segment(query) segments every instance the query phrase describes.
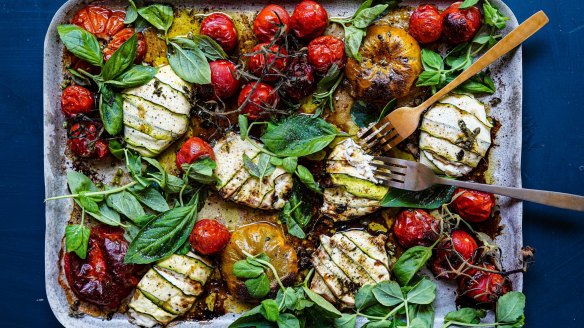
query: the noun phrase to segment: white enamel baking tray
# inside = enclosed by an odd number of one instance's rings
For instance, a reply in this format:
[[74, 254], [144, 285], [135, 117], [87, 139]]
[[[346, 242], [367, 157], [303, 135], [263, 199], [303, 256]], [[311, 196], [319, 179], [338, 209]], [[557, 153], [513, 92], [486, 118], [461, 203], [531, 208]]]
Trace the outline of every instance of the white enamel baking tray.
[[[68, 0], [55, 14], [46, 35], [44, 53], [44, 164], [46, 197], [67, 194], [66, 172], [72, 165], [65, 156], [66, 132], [63, 126], [64, 119], [60, 109], [60, 87], [62, 80], [62, 61], [63, 47], [59, 40], [56, 27], [60, 24], [67, 23], [76, 11], [89, 3], [96, 3], [112, 7], [125, 8], [128, 3], [117, 0], [96, 1]], [[488, 183], [517, 187], [521, 187], [521, 169], [520, 165], [522, 126], [522, 62], [521, 47], [490, 66], [491, 73], [497, 87], [497, 93], [480, 99], [492, 106], [491, 115], [502, 124], [490, 153], [488, 173], [493, 179]], [[117, 314], [110, 320], [88, 316], [77, 318], [69, 316], [69, 305], [64, 291], [58, 282], [59, 270], [59, 254], [65, 229], [72, 207], [72, 202], [54, 201], [46, 203], [45, 266], [46, 293], [51, 307], [58, 320], [66, 327], [132, 327], [125, 314]], [[501, 246], [503, 255], [502, 259], [505, 270], [521, 266], [520, 251], [522, 244], [522, 204], [506, 198], [498, 198], [504, 228], [503, 233], [495, 241]], [[297, 1], [291, 3], [287, 1], [256, 1], [252, 2], [232, 0], [215, 1], [185, 0], [147, 1], [147, 2], [166, 3], [177, 7], [184, 6], [199, 8], [208, 8], [212, 11], [259, 10], [269, 2], [283, 4], [291, 13]], [[435, 303], [436, 311], [435, 327], [440, 325], [445, 314], [454, 309], [455, 285], [439, 282], [439, 293]], [[353, 13], [362, 1], [321, 1], [331, 16], [347, 16]], [[207, 322], [179, 322], [177, 327], [225, 327], [236, 317], [233, 313]], [[507, 25], [507, 30], [514, 28], [518, 23], [512, 11], [499, 0], [491, 0], [492, 4], [498, 6], [505, 15], [511, 18]], [[520, 274], [510, 276], [515, 290], [522, 290], [523, 279]], [[452, 1], [434, 0], [429, 2], [434, 3], [443, 8], [449, 5]], [[403, 5], [416, 5], [425, 1], [414, 1], [408, 0]]]

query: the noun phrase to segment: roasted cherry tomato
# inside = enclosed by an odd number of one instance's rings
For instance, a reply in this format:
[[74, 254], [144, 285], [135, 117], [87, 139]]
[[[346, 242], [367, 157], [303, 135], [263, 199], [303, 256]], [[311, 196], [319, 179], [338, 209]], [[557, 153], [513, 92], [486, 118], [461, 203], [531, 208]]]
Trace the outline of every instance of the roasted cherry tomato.
[[205, 141], [200, 138], [196, 137], [191, 137], [182, 145], [176, 157], [176, 164], [179, 169], [183, 172], [182, 164], [191, 164], [200, 158], [209, 157], [213, 160], [215, 160], [215, 155], [212, 147]]
[[217, 98], [222, 99], [226, 99], [231, 97], [235, 95], [239, 90], [240, 82], [236, 75], [236, 69], [235, 65], [231, 62], [227, 60], [218, 60], [210, 63], [211, 75], [211, 84], [214, 90], [214, 94]]
[[234, 24], [230, 17], [222, 13], [214, 13], [204, 18], [201, 24], [200, 34], [208, 36], [217, 42], [222, 47], [225, 52], [230, 52], [234, 50], [238, 41], [238, 35]]
[[288, 68], [282, 89], [287, 96], [297, 101], [313, 93], [316, 88], [314, 73], [314, 69], [308, 62], [306, 56], [301, 56], [293, 59]]
[[409, 28], [409, 32], [419, 43], [429, 43], [437, 41], [440, 37], [442, 33], [442, 18], [437, 8], [433, 5], [422, 5], [415, 9], [410, 17]]
[[271, 4], [263, 8], [256, 17], [254, 21], [254, 33], [260, 42], [270, 42], [276, 37], [282, 25], [286, 33], [290, 33], [290, 17], [287, 11], [282, 6]]
[[275, 44], [268, 48], [269, 44], [267, 43], [263, 43], [255, 46], [252, 51], [253, 53], [249, 60], [249, 68], [252, 73], [257, 76], [262, 76], [264, 81], [268, 81], [269, 82], [278, 80], [285, 72], [288, 64], [288, 54], [286, 50], [278, 45]]
[[200, 254], [205, 255], [210, 255], [215, 254], [223, 250], [229, 241], [231, 235], [227, 228], [216, 220], [206, 219], [202, 219], [197, 222], [194, 227], [189, 239], [191, 245], [193, 249]]
[[437, 278], [452, 279], [456, 278], [466, 270], [468, 269], [469, 265], [474, 263], [474, 256], [478, 246], [474, 238], [469, 234], [462, 230], [455, 230], [448, 239], [441, 242], [435, 249], [435, 254], [430, 267], [432, 271]]
[[80, 114], [86, 114], [90, 112], [94, 107], [94, 96], [92, 92], [81, 86], [73, 85], [64, 89], [61, 96], [61, 109], [64, 114], [69, 117], [74, 117]]
[[[503, 295], [510, 291], [510, 282], [499, 273], [489, 272], [479, 269], [473, 268], [468, 270], [460, 281], [459, 285], [458, 294], [463, 300], [476, 304], [493, 304]], [[489, 263], [483, 263], [478, 267], [491, 271], [498, 271], [494, 265]]]
[[119, 11], [112, 11], [106, 8], [97, 6], [87, 6], [78, 11], [72, 20], [72, 23], [83, 28], [97, 37], [103, 39], [107, 39], [115, 34], [125, 27], [124, 23], [125, 16], [125, 12]]
[[323, 6], [316, 2], [307, 0], [309, 1], [303, 1], [296, 6], [291, 18], [291, 26], [294, 33], [298, 38], [309, 40], [313, 39], [323, 34], [328, 24], [328, 15]]
[[276, 91], [271, 86], [261, 82], [253, 82], [244, 86], [238, 97], [238, 107], [241, 107], [241, 114], [248, 114], [248, 118], [253, 120], [267, 115], [267, 111], [277, 106], [279, 101], [279, 97]]
[[144, 267], [139, 265], [125, 264], [124, 259], [129, 245], [124, 236], [124, 230], [120, 228], [107, 226], [98, 226], [91, 229], [86, 259], [81, 259], [74, 253], [66, 253], [64, 257], [64, 270], [70, 288], [79, 299], [85, 301], [112, 309], [118, 308], [123, 300], [129, 295], [138, 283]]
[[457, 44], [470, 41], [475, 36], [481, 25], [482, 16], [478, 8], [474, 6], [466, 9], [459, 9], [459, 6], [463, 3], [460, 1], [455, 3], [450, 6], [442, 13], [443, 33], [447, 42], [451, 44]]
[[108, 142], [101, 139], [99, 139], [99, 130], [95, 124], [90, 122], [80, 122], [72, 125], [68, 132], [68, 139], [67, 143], [71, 152], [80, 157], [87, 158], [102, 159], [109, 154], [109, 146]]
[[402, 246], [409, 248], [417, 245], [422, 246], [428, 246], [433, 244], [438, 238], [439, 221], [426, 211], [421, 209], [408, 209], [399, 213], [393, 228], [394, 233], [397, 239]]
[[[134, 28], [124, 28], [113, 36], [111, 40], [103, 51], [104, 55], [104, 60], [107, 61], [120, 46], [133, 36], [135, 32]], [[139, 31], [137, 34], [138, 39], [138, 43], [137, 54], [134, 62], [137, 64], [142, 62], [146, 54], [147, 50], [147, 45], [144, 36]]]
[[308, 46], [308, 60], [318, 73], [325, 75], [334, 64], [336, 64], [340, 70], [345, 67], [346, 61], [344, 41], [334, 36], [321, 36], [311, 41]]
[[495, 198], [493, 194], [479, 191], [457, 188], [454, 195], [458, 195], [452, 203], [451, 206], [453, 210], [461, 216], [464, 220], [475, 223], [485, 221], [490, 217], [495, 205]]

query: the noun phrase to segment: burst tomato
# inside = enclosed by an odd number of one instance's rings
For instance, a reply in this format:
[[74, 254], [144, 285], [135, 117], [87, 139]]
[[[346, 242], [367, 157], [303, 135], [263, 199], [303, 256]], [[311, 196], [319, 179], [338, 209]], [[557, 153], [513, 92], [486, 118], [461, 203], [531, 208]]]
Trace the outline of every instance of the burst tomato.
[[[104, 60], [107, 61], [119, 47], [129, 39], [135, 34], [134, 28], [124, 28], [113, 36], [111, 40], [103, 50], [104, 56]], [[139, 31], [137, 34], [138, 39], [138, 43], [137, 54], [134, 62], [137, 64], [141, 63], [145, 56], [147, 51], [147, 45], [144, 36]]]
[[[508, 280], [504, 278], [501, 274], [473, 268], [468, 270], [463, 278], [460, 280], [458, 292], [459, 297], [476, 304], [493, 304], [503, 295], [510, 291], [510, 284]], [[484, 263], [478, 267], [491, 271], [498, 271], [494, 264]]]
[[212, 147], [205, 141], [200, 138], [196, 137], [191, 137], [182, 145], [176, 157], [176, 164], [179, 169], [183, 172], [182, 164], [191, 164], [200, 158], [209, 157], [213, 160], [215, 160], [215, 155]]
[[80, 122], [72, 125], [68, 132], [68, 139], [67, 144], [72, 153], [83, 158], [88, 158], [101, 159], [105, 157], [109, 154], [109, 147], [108, 142], [99, 138], [100, 132], [95, 123], [87, 122]]
[[308, 46], [308, 60], [318, 73], [325, 75], [335, 63], [340, 69], [345, 66], [346, 62], [345, 49], [344, 42], [335, 36], [321, 36], [311, 41]]
[[215, 254], [223, 250], [229, 241], [231, 235], [227, 228], [216, 220], [206, 219], [202, 219], [197, 222], [194, 227], [189, 239], [191, 245], [193, 249], [200, 254], [205, 255], [210, 255]]
[[468, 268], [468, 264], [474, 264], [474, 256], [478, 246], [474, 238], [469, 234], [462, 230], [454, 230], [450, 237], [442, 242], [435, 249], [435, 255], [431, 263], [430, 267], [432, 271], [437, 278], [453, 279], [457, 277]]
[[464, 220], [475, 223], [485, 221], [490, 217], [495, 205], [495, 198], [493, 194], [479, 191], [457, 188], [454, 194], [459, 196], [451, 203], [452, 209], [461, 216]]
[[288, 54], [286, 50], [278, 45], [275, 44], [268, 48], [269, 44], [267, 43], [263, 43], [255, 46], [252, 51], [253, 53], [249, 60], [249, 69], [255, 76], [262, 77], [264, 81], [272, 82], [277, 80], [285, 73], [288, 63]]
[[410, 17], [409, 26], [409, 34], [413, 36], [419, 43], [429, 43], [437, 41], [440, 37], [442, 33], [442, 18], [437, 8], [433, 5], [422, 5], [415, 9]]
[[303, 1], [297, 5], [291, 17], [291, 27], [296, 36], [301, 39], [310, 40], [315, 38], [323, 34], [328, 24], [328, 14], [322, 5], [314, 1]]
[[438, 235], [439, 224], [438, 220], [431, 215], [427, 211], [420, 209], [410, 209], [406, 210], [403, 210], [398, 216], [393, 228], [394, 233], [397, 239], [402, 246], [409, 248], [417, 245], [422, 246], [428, 246], [433, 244], [438, 238], [439, 234]]
[[128, 243], [124, 237], [124, 230], [116, 227], [98, 226], [91, 229], [86, 259], [81, 259], [74, 253], [67, 253], [64, 257], [64, 269], [69, 286], [76, 296], [81, 300], [112, 309], [118, 308], [123, 300], [130, 294], [139, 281], [143, 266], [123, 263], [124, 258], [128, 248]]
[[125, 12], [119, 11], [112, 11], [106, 8], [98, 6], [87, 6], [78, 11], [72, 19], [72, 23], [83, 28], [97, 37], [103, 39], [107, 39], [115, 34], [125, 27], [124, 23], [125, 16]]
[[261, 117], [265, 117], [270, 109], [274, 109], [277, 105], [279, 101], [279, 97], [276, 91], [269, 85], [259, 82], [253, 82], [244, 86], [238, 97], [238, 106], [240, 109], [242, 114], [247, 114], [249, 119], [255, 120]]
[[201, 24], [200, 34], [208, 36], [217, 42], [222, 47], [225, 52], [230, 52], [234, 50], [238, 41], [238, 35], [234, 24], [230, 17], [222, 13], [214, 13], [204, 18]]
[[61, 96], [61, 109], [64, 114], [69, 117], [74, 117], [80, 114], [86, 114], [90, 112], [94, 107], [94, 96], [92, 92], [81, 86], [73, 85], [64, 89]]
[[211, 83], [215, 97], [223, 100], [234, 96], [237, 92], [241, 83], [236, 75], [236, 68], [234, 64], [227, 60], [218, 60], [210, 63], [211, 75]]
[[285, 29], [286, 33], [290, 33], [290, 17], [287, 11], [282, 6], [271, 4], [262, 9], [254, 21], [254, 33], [260, 42], [270, 42], [276, 37], [280, 29], [281, 28]]
[[482, 16], [478, 8], [474, 6], [466, 9], [458, 9], [462, 2], [458, 2], [454, 3], [445, 10], [442, 14], [443, 33], [447, 42], [451, 44], [457, 44], [470, 41], [475, 36], [481, 25]]
[[288, 68], [282, 89], [287, 96], [297, 101], [313, 93], [316, 88], [314, 73], [314, 69], [308, 62], [306, 56], [301, 56], [293, 59]]

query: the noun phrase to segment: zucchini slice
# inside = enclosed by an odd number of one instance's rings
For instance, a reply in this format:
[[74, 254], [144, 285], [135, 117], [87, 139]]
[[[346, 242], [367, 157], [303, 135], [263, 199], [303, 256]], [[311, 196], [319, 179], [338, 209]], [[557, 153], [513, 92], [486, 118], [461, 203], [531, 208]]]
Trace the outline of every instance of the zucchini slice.
[[[129, 310], [131, 316], [138, 325], [150, 327], [155, 326], [157, 321], [165, 326], [177, 316], [166, 311], [157, 305], [144, 295], [140, 290], [136, 290], [129, 305], [130, 311]], [[156, 320], [153, 323], [152, 319]]]
[[202, 261], [193, 257], [182, 255], [175, 254], [157, 263], [158, 266], [184, 275], [191, 279], [200, 283], [204, 284], [212, 272], [212, 268]]
[[181, 289], [174, 285], [155, 270], [151, 269], [145, 275], [138, 284], [137, 289], [141, 291], [144, 295], [154, 303], [168, 312], [175, 315], [179, 315], [187, 311], [192, 305], [195, 299], [193, 296], [189, 296], [184, 294]]

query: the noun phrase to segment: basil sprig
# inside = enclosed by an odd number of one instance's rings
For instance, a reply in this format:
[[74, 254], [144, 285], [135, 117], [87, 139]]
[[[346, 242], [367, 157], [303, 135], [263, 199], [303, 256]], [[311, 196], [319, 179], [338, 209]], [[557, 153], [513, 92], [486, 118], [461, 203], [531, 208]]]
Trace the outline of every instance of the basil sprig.
[[380, 205], [383, 207], [407, 207], [411, 208], [434, 209], [438, 208], [451, 201], [453, 195], [456, 187], [437, 185], [421, 191], [409, 191], [396, 188], [391, 188], [382, 200]]

